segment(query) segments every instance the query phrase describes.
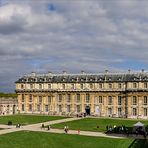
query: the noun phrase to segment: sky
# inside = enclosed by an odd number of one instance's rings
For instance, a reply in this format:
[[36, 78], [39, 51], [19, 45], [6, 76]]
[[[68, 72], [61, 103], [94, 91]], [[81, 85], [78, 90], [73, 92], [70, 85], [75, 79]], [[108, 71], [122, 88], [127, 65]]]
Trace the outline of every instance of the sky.
[[67, 73], [79, 73], [83, 70], [87, 73], [96, 73], [105, 71], [107, 69], [112, 72], [127, 71], [129, 68], [132, 71], [141, 71], [141, 69], [148, 69], [148, 0], [41, 0], [0, 0], [0, 92], [15, 92], [15, 81], [25, 74], [33, 72], [42, 73], [46, 73], [50, 71], [54, 73], [62, 73], [62, 71], [67, 71]]

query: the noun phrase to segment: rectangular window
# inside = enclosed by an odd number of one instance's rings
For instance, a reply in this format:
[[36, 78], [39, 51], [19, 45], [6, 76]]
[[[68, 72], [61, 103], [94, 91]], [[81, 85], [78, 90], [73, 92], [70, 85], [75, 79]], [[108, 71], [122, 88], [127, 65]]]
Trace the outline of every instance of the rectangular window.
[[48, 84], [48, 89], [51, 89], [52, 88], [51, 84]]
[[110, 82], [109, 84], [109, 89], [113, 88], [112, 87], [112, 84]]
[[90, 83], [90, 89], [93, 89], [93, 85], [94, 84]]
[[122, 97], [120, 96], [118, 96], [118, 105], [122, 105]]
[[22, 104], [22, 111], [24, 111], [24, 104]]
[[22, 83], [21, 85], [21, 89], [24, 89], [24, 85]]
[[39, 113], [40, 109], [40, 105], [37, 105], [37, 110]]
[[39, 89], [42, 89], [42, 84], [39, 84]]
[[99, 85], [100, 90], [101, 89], [103, 88], [103, 84], [101, 82]]
[[70, 105], [67, 105], [67, 112], [70, 112]]
[[112, 115], [112, 108], [108, 108], [108, 115]]
[[62, 107], [63, 106], [59, 105], [59, 112], [62, 112]]
[[118, 85], [119, 90], [120, 89], [122, 88], [122, 84], [120, 82]]
[[24, 94], [22, 94], [22, 101], [23, 103], [25, 99], [24, 98]]
[[29, 104], [29, 111], [32, 111], [32, 104]]
[[69, 93], [67, 96], [67, 102], [70, 103], [71, 101], [71, 95]]
[[133, 116], [137, 116], [137, 109], [135, 108], [133, 108]]
[[133, 83], [133, 88], [137, 88], [137, 83]]
[[80, 94], [77, 94], [77, 103], [81, 102], [80, 101]]
[[62, 94], [59, 94], [59, 102], [62, 102]]
[[99, 103], [102, 103], [103, 101], [103, 97], [101, 96], [99, 96]]
[[82, 90], [84, 87], [84, 85], [82, 84], [80, 84]]
[[75, 89], [75, 85], [73, 84], [71, 84], [71, 89]]
[[30, 84], [30, 89], [33, 89], [33, 84]]
[[144, 88], [147, 88], [148, 87], [147, 83], [144, 83]]
[[144, 96], [144, 105], [147, 105], [147, 96]]
[[32, 102], [32, 95], [29, 95], [29, 102]]
[[45, 112], [48, 112], [48, 105], [45, 105]]
[[144, 116], [147, 116], [148, 115], [147, 112], [147, 108], [144, 108]]
[[39, 103], [42, 103], [42, 96], [39, 96]]
[[77, 111], [79, 114], [80, 110], [80, 105], [77, 105]]
[[137, 97], [135, 96], [133, 96], [133, 105], [137, 105]]
[[51, 96], [48, 96], [48, 102], [50, 105], [51, 101]]
[[86, 94], [86, 103], [89, 103], [90, 101], [90, 95], [88, 94]]
[[62, 84], [62, 89], [65, 89], [65, 84]]
[[108, 99], [108, 105], [112, 105], [112, 96], [109, 96]]

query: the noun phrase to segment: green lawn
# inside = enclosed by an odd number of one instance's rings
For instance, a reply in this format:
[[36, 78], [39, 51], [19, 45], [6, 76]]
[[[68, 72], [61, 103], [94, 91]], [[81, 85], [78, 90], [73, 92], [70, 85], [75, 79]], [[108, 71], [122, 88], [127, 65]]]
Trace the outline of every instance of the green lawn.
[[56, 134], [50, 133], [36, 132], [22, 131], [21, 132], [17, 132], [3, 135], [0, 135], [0, 147], [5, 148], [128, 148], [130, 144], [135, 140], [133, 139], [115, 139], [109, 138], [93, 137], [77, 135]]
[[[103, 132], [106, 131], [106, 126], [109, 125], [113, 125], [111, 126], [117, 125], [115, 126], [124, 125], [127, 127], [131, 127], [137, 122], [141, 120], [132, 120], [128, 119], [130, 120], [124, 119], [111, 119], [95, 118], [85, 118], [83, 119], [82, 119], [74, 121], [66, 122], [58, 124], [56, 124], [52, 125], [52, 128], [64, 128], [65, 125], [69, 126], [70, 129], [74, 129], [76, 130], [78, 129], [86, 131], [99, 131]], [[148, 125], [148, 120], [142, 120], [141, 122], [145, 124], [146, 125]], [[99, 126], [99, 128], [96, 127]]]
[[6, 124], [9, 122], [7, 121], [12, 121], [13, 126], [14, 125], [18, 123], [22, 124], [20, 125], [25, 125], [39, 123], [49, 121], [61, 119], [65, 118], [64, 117], [54, 116], [38, 115], [11, 115], [7, 116], [0, 116], [0, 124]]

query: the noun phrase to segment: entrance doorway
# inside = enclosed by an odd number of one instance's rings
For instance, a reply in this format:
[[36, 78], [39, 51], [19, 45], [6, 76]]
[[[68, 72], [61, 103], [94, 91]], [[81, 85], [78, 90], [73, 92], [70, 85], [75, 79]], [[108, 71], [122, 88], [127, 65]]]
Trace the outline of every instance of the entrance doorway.
[[86, 105], [85, 110], [86, 115], [90, 115], [90, 108], [91, 107], [87, 106]]

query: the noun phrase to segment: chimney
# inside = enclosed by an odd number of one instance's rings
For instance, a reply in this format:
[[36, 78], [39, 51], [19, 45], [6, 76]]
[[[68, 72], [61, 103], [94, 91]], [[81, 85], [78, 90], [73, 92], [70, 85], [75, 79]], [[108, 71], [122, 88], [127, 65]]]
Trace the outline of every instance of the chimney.
[[81, 72], [82, 74], [86, 74], [85, 73], [82, 69]]
[[65, 71], [63, 71], [63, 74], [67, 74], [67, 72]]
[[109, 73], [109, 71], [107, 70], [105, 70], [105, 73]]
[[34, 76], [37, 74], [35, 72], [31, 72], [31, 75]]
[[50, 71], [48, 71], [48, 74], [51, 75], [53, 73]]

